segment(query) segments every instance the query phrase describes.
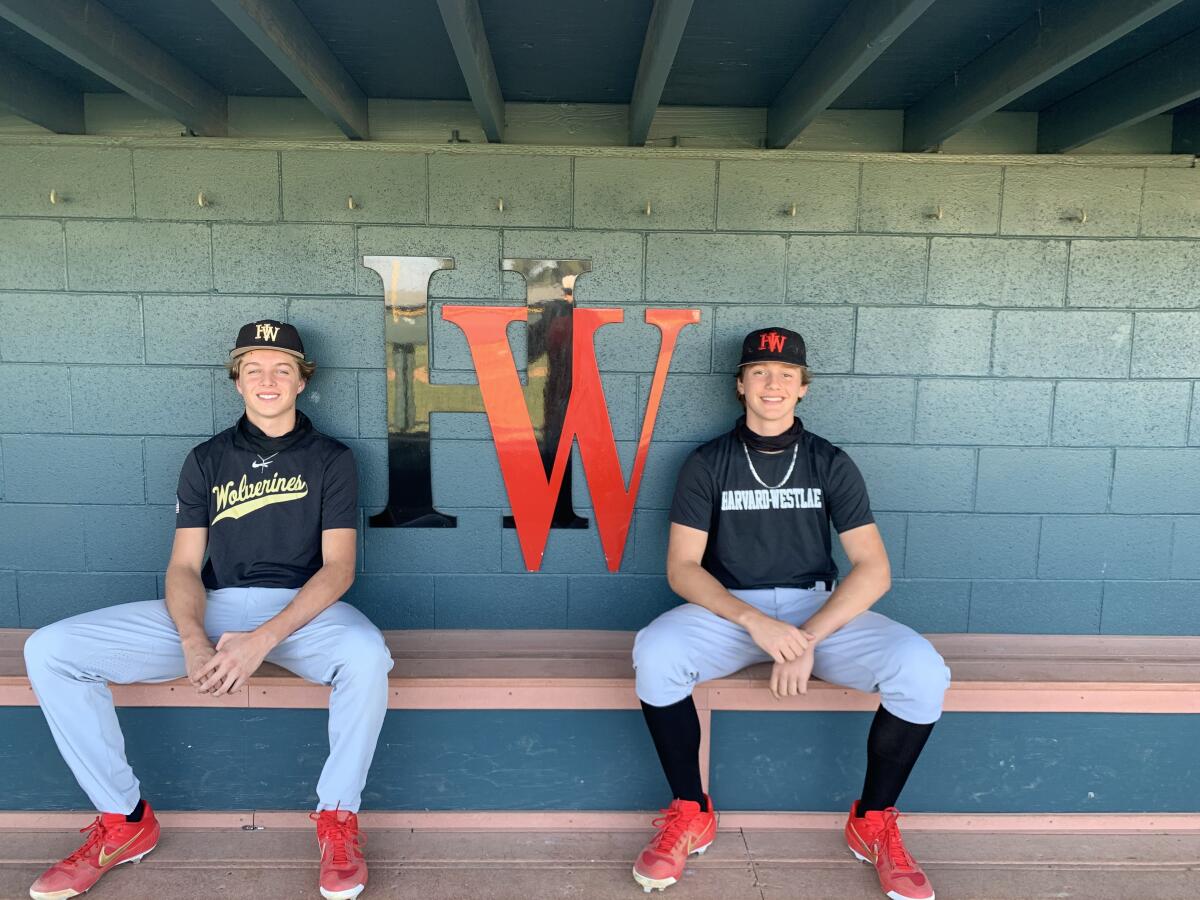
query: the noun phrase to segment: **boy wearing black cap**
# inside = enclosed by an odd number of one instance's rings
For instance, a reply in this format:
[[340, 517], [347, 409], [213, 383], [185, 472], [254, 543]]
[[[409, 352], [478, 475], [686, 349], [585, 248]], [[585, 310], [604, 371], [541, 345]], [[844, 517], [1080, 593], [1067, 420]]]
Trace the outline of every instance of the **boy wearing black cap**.
[[[778, 698], [806, 693], [809, 676], [882, 696], [868, 735], [866, 777], [861, 797], [852, 805], [844, 835], [856, 858], [875, 865], [884, 892], [894, 900], [932, 900], [934, 892], [925, 875], [903, 846], [894, 804], [941, 711], [950, 672], [929, 642], [908, 627], [868, 610], [890, 587], [889, 564], [860, 473], [844, 451], [804, 429], [794, 409], [807, 392], [810, 379], [802, 336], [783, 328], [765, 328], [745, 337], [735, 385], [746, 412], [731, 431], [694, 450], [680, 471], [671, 510], [666, 572], [671, 588], [688, 602], [663, 614], [637, 635], [633, 655], [641, 707], [674, 797], [655, 835], [636, 860], [633, 875], [646, 891], [665, 889], [681, 877], [688, 855], [703, 852], [716, 836], [716, 815], [710, 798], [703, 793], [699, 763], [700, 725], [691, 694], [694, 684], [727, 675], [754, 663], [774, 661], [769, 688]], [[840, 581], [831, 553], [831, 523], [852, 566]]]
[[160, 682], [186, 676], [200, 694], [216, 697], [242, 689], [262, 662], [271, 661], [309, 680], [334, 687], [329, 702], [329, 754], [317, 786], [317, 835], [321, 852], [319, 890], [327, 900], [350, 900], [363, 891], [368, 875], [359, 844], [356, 812], [386, 709], [391, 658], [380, 632], [355, 608], [338, 600], [352, 583], [356, 566], [357, 476], [351, 449], [317, 431], [295, 403], [315, 370], [293, 325], [264, 319], [242, 327], [228, 363], [229, 375], [246, 405], [239, 422], [191, 450], [179, 477], [174, 544], [166, 574], [166, 598], [87, 612], [37, 630], [25, 645], [27, 671], [61, 754], [99, 812], [81, 848], [43, 873], [29, 890], [34, 900], [69, 897], [86, 891], [113, 866], [138, 861], [156, 846], [160, 827], [126, 759], [124, 742], [107, 683]]

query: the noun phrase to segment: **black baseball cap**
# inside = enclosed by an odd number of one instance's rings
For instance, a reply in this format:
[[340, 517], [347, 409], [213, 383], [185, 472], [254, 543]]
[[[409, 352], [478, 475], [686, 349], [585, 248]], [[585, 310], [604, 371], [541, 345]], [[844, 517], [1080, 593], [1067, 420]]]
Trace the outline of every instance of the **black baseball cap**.
[[230, 352], [231, 359], [255, 349], [272, 349], [282, 351], [304, 360], [305, 355], [303, 344], [298, 331], [293, 325], [275, 320], [265, 319], [245, 324], [239, 331], [235, 346]]
[[804, 340], [799, 333], [782, 327], [767, 327], [750, 332], [743, 341], [741, 358], [738, 367], [760, 362], [778, 362], [798, 366], [806, 366], [806, 349]]

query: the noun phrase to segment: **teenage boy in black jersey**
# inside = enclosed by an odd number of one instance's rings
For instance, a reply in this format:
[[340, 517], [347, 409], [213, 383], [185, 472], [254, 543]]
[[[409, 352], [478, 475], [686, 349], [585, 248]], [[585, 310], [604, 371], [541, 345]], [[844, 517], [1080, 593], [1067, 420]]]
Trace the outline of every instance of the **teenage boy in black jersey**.
[[[778, 698], [806, 693], [809, 677], [882, 695], [867, 741], [867, 773], [861, 796], [852, 806], [844, 835], [856, 858], [875, 865], [884, 892], [894, 900], [933, 900], [933, 886], [905, 849], [897, 824], [896, 800], [941, 711], [950, 671], [928, 641], [909, 628], [868, 609], [890, 588], [890, 567], [859, 470], [842, 450], [805, 430], [793, 411], [809, 388], [803, 337], [782, 327], [754, 331], [745, 338], [735, 386], [746, 412], [731, 431], [694, 450], [681, 469], [671, 510], [667, 568], [669, 584], [687, 602], [661, 615], [637, 635], [634, 651], [638, 696], [674, 798], [660, 821], [661, 828], [635, 861], [634, 877], [647, 891], [666, 888], [681, 877], [688, 855], [703, 852], [716, 836], [716, 815], [710, 798], [703, 793], [699, 763], [700, 725], [691, 694], [695, 683], [723, 676], [757, 662], [774, 661], [769, 687]], [[838, 534], [852, 569], [839, 582], [831, 553], [830, 524]]]
[[230, 354], [229, 374], [246, 405], [238, 423], [191, 450], [179, 477], [175, 539], [166, 574], [166, 599], [132, 603], [82, 614], [37, 630], [24, 646], [28, 674], [60, 751], [98, 812], [82, 847], [41, 875], [29, 890], [33, 900], [57, 900], [85, 892], [113, 866], [139, 860], [156, 846], [160, 827], [125, 757], [124, 742], [107, 683], [160, 682], [186, 676], [200, 694], [215, 697], [241, 690], [263, 661], [276, 663], [311, 681], [333, 686], [329, 707], [329, 754], [317, 786], [316, 830], [321, 854], [319, 888], [326, 900], [353, 900], [364, 888], [368, 872], [360, 849], [356, 812], [386, 709], [391, 658], [380, 632], [355, 608], [338, 600], [352, 583], [356, 566], [357, 476], [351, 449], [317, 431], [295, 404], [316, 366], [305, 360], [301, 337], [293, 326], [269, 319], [244, 325]]

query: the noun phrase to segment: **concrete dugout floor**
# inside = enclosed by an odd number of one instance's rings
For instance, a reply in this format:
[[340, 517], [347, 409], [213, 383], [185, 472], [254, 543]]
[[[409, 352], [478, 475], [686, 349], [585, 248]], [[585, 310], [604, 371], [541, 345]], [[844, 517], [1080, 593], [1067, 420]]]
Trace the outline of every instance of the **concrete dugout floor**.
[[[911, 833], [906, 842], [928, 871], [941, 900], [1027, 900], [1082, 897], [1091, 900], [1170, 900], [1200, 895], [1200, 834], [1108, 834], [932, 833]], [[603, 900], [644, 896], [628, 871], [648, 832], [444, 832], [377, 830], [367, 834], [371, 880], [362, 897], [460, 900], [469, 898], [581, 898]], [[249, 830], [166, 830], [158, 848], [142, 864], [119, 867], [86, 895], [91, 900], [167, 900], [200, 897], [243, 897], [267, 900], [317, 897], [315, 833], [290, 829]], [[694, 858], [684, 879], [666, 892], [673, 900], [783, 900], [787, 898], [837, 898], [843, 900], [877, 900], [882, 896], [871, 868], [854, 861], [837, 834], [825, 831], [723, 830], [708, 854]], [[26, 898], [29, 883], [43, 867], [77, 847], [80, 835], [73, 831], [0, 833], [0, 899]]]

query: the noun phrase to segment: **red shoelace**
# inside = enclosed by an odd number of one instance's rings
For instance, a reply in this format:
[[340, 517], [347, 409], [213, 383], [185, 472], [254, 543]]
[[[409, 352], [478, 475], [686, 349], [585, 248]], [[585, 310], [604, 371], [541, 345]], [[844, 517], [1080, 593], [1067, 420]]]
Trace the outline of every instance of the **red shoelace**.
[[686, 814], [677, 805], [664, 809], [659, 809], [662, 816], [653, 820], [651, 825], [661, 829], [656, 837], [654, 846], [657, 851], [668, 852], [674, 848], [682, 835], [692, 816]]
[[324, 844], [332, 846], [334, 864], [340, 866], [348, 865], [350, 861], [348, 848], [351, 843], [358, 847], [365, 843], [365, 837], [358, 832], [357, 825], [349, 815], [344, 821], [339, 821], [335, 815], [324, 816], [320, 813], [312, 813], [309, 818], [317, 822], [318, 839]]
[[886, 846], [889, 857], [897, 868], [907, 871], [915, 870], [917, 866], [904, 845], [898, 825], [899, 811], [894, 808], [890, 808], [884, 811], [884, 824], [882, 832], [879, 836], [878, 841]]
[[62, 863], [76, 863], [88, 855], [93, 847], [104, 839], [107, 830], [102, 821], [102, 817], [98, 815], [93, 822], [83, 828], [79, 829], [80, 833], [86, 833], [87, 837], [82, 845], [65, 859]]

